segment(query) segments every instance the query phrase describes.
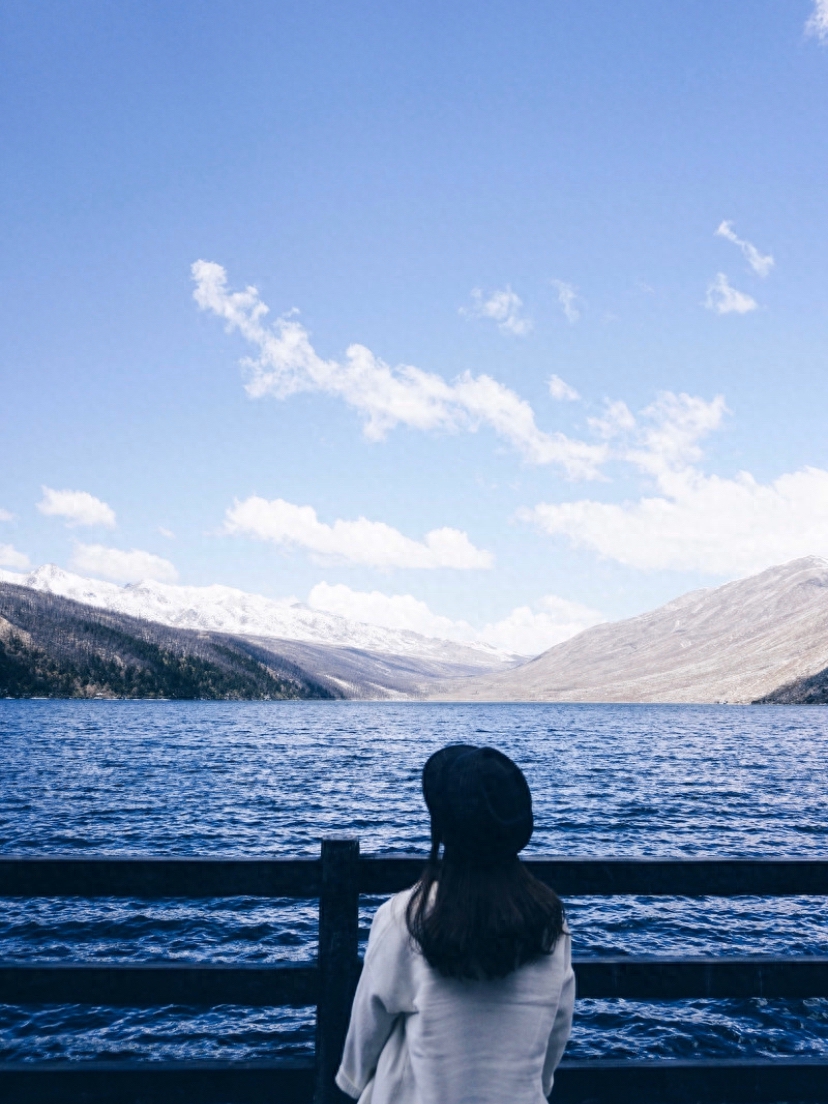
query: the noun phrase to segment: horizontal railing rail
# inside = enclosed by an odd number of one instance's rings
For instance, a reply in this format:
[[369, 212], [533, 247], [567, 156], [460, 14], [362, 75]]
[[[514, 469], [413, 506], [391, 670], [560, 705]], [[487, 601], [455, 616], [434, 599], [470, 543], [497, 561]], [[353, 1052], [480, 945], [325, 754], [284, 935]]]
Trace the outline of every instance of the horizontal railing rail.
[[0, 857], [0, 897], [116, 897], [150, 899], [177, 898], [203, 899], [221, 897], [313, 898], [319, 896], [321, 888], [321, 863], [319, 859], [239, 858], [143, 858], [103, 857], [83, 858], [51, 857]]
[[[212, 1007], [223, 1004], [257, 1007], [316, 1005], [319, 994], [318, 968], [314, 965], [291, 964], [243, 965], [168, 963], [122, 963], [0, 964], [0, 991], [6, 1004], [85, 1004], [118, 1007], [158, 1007], [167, 1005]], [[668, 956], [624, 957], [574, 958], [578, 998], [616, 998], [646, 1000], [777, 998], [796, 999], [828, 997], [828, 957], [672, 958]]]
[[[828, 860], [800, 859], [659, 859], [577, 858], [539, 859], [527, 858], [526, 865], [533, 874], [565, 897], [598, 895], [673, 896], [782, 896], [809, 895], [828, 896]], [[382, 894], [396, 892], [414, 883], [422, 870], [423, 859], [410, 856], [364, 857], [360, 861], [360, 891], [367, 894]]]
[[[345, 1099], [333, 1085], [358, 974], [358, 895], [386, 895], [410, 886], [421, 874], [424, 858], [408, 855], [360, 857], [357, 840], [324, 840], [321, 859], [242, 858], [0, 857], [0, 898], [319, 898], [319, 949], [316, 963], [71, 962], [0, 962], [0, 1004], [81, 1004], [118, 1007], [317, 1006], [315, 1059], [248, 1062], [0, 1062], [0, 1099], [85, 1104], [137, 1104], [186, 1100], [188, 1104], [282, 1102], [328, 1104]], [[565, 1061], [557, 1072], [553, 1099], [556, 1104], [640, 1104], [640, 1100], [668, 1104], [815, 1104], [828, 1101], [828, 1060], [779, 1058], [729, 1061]], [[828, 896], [828, 859], [528, 859], [529, 870], [564, 896]], [[575, 959], [578, 997], [661, 1001], [687, 999], [828, 997], [828, 957], [731, 957], [604, 956]]]
[[[146, 899], [232, 897], [236, 896], [302, 898], [319, 897], [321, 886], [321, 863], [320, 859], [228, 858], [18, 857], [0, 857], [0, 897], [132, 897]], [[774, 896], [811, 895], [828, 896], [828, 860], [802, 859], [562, 859], [526, 860], [530, 872], [565, 896], [612, 895], [661, 896]], [[359, 893], [375, 895], [391, 894], [414, 884], [422, 870], [425, 857], [406, 855], [360, 857], [358, 864]]]
[[202, 965], [164, 962], [144, 964], [61, 964], [57, 965], [0, 963], [0, 993], [5, 1004], [86, 1004], [102, 1006], [139, 1008], [168, 1006], [207, 1007], [230, 1004], [251, 1007], [293, 1006], [299, 1007], [316, 1005], [319, 996], [318, 967], [283, 963], [277, 966], [212, 964]]
[[[311, 1060], [153, 1062], [142, 1061], [75, 1061], [38, 1064], [21, 1062], [0, 1067], [0, 1090], [8, 1104], [150, 1104], [308, 1104], [313, 1098], [316, 1070]], [[815, 1058], [781, 1058], [752, 1060], [596, 1060], [563, 1062], [556, 1072], [551, 1104], [688, 1104], [824, 1104], [827, 1098], [825, 1062]]]

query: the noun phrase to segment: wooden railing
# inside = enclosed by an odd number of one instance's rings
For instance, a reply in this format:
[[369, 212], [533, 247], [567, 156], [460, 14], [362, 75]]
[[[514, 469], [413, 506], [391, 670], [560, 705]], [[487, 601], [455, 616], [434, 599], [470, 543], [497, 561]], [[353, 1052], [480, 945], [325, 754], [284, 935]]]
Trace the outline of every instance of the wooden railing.
[[[91, 1104], [172, 1104], [332, 1104], [346, 1099], [333, 1085], [360, 966], [358, 955], [358, 895], [388, 895], [414, 883], [424, 860], [414, 857], [360, 857], [358, 840], [323, 840], [321, 859], [0, 858], [0, 897], [117, 897], [149, 899], [231, 897], [320, 898], [317, 965], [115, 964], [0, 964], [0, 1004], [79, 1003], [120, 1007], [189, 1006], [317, 1006], [315, 1061], [290, 1060], [211, 1062], [116, 1061], [0, 1062], [0, 1101]], [[828, 1101], [828, 1059], [564, 1061], [556, 1074], [552, 1104], [680, 1104], [815, 1104]], [[828, 998], [828, 957], [675, 958], [622, 956], [579, 959], [575, 964], [579, 997], [672, 1000], [690, 998]], [[828, 860], [600, 860], [554, 859], [527, 862], [533, 873], [566, 897], [588, 895], [742, 896], [828, 895]]]

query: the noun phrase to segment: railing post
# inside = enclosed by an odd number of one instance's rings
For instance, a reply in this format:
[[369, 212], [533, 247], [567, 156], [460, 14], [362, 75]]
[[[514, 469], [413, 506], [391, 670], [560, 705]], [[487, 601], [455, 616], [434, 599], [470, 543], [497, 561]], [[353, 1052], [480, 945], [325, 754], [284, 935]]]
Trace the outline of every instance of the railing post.
[[340, 1062], [351, 1010], [358, 969], [358, 958], [359, 840], [354, 838], [323, 839], [321, 849], [322, 871], [319, 914], [319, 991], [316, 1028], [316, 1081], [314, 1104], [338, 1104], [351, 1100], [336, 1087], [334, 1078]]

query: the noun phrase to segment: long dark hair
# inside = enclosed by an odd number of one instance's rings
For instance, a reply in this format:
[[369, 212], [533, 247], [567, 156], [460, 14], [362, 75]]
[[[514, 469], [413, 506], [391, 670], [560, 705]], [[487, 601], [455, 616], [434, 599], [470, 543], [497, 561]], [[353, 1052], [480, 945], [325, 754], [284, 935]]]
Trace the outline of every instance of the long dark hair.
[[438, 857], [439, 845], [434, 845], [427, 865], [409, 900], [406, 917], [408, 930], [429, 964], [443, 976], [464, 979], [502, 978], [522, 965], [553, 951], [565, 925], [563, 904], [553, 891], [533, 876], [516, 856], [488, 865]]

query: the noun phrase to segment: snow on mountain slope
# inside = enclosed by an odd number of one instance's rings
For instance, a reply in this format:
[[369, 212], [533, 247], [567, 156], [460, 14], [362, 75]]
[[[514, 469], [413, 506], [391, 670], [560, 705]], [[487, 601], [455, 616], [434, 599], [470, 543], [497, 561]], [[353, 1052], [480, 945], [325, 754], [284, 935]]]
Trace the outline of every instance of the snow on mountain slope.
[[632, 619], [595, 626], [511, 671], [459, 680], [431, 691], [430, 696], [448, 700], [517, 700], [616, 702], [747, 703], [761, 698], [782, 685], [828, 668], [828, 561], [807, 557], [722, 586], [689, 593], [662, 607]]
[[64, 597], [92, 606], [179, 628], [299, 641], [330, 646], [349, 647], [387, 654], [413, 656], [451, 664], [461, 664], [486, 670], [501, 669], [516, 659], [487, 645], [463, 645], [406, 631], [393, 630], [353, 621], [289, 600], [276, 600], [220, 585], [201, 587], [172, 585], [148, 580], [125, 586], [81, 577], [52, 565], [45, 565], [27, 575], [0, 570], [0, 582], [7, 582]]

